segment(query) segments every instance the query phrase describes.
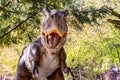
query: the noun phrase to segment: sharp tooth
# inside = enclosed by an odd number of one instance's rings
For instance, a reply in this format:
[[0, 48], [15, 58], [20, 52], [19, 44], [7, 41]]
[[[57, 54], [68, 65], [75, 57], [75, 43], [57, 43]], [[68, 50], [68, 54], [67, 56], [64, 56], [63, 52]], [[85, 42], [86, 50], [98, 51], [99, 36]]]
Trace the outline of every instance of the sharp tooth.
[[48, 32], [47, 32], [45, 36], [46, 36], [53, 32], [57, 33], [61, 38], [62, 36], [62, 32], [61, 34], [58, 30], [54, 29], [55, 30], [52, 30]]
[[59, 44], [55, 47], [58, 48], [60, 44]]
[[62, 37], [62, 34], [60, 33], [57, 34], [61, 37]]
[[47, 43], [47, 47], [51, 47], [48, 45]]

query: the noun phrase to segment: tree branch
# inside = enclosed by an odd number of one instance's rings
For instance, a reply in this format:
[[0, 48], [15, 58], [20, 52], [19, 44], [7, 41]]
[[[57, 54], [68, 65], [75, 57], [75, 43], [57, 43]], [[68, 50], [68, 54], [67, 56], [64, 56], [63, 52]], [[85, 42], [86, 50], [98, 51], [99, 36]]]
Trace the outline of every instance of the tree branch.
[[13, 1], [11, 1], [9, 2], [2, 7], [5, 7], [9, 6], [9, 4]]
[[38, 11], [39, 12], [35, 12], [35, 13], [28, 17], [17, 25], [9, 31], [7, 32], [1, 36], [0, 37], [1, 40], [3, 38], [14, 30], [16, 29], [25, 22], [40, 12]]
[[115, 25], [114, 27], [120, 30], [120, 25]]
[[[120, 20], [117, 20], [107, 19], [107, 22], [114, 24], [116, 25], [114, 27], [120, 30]], [[120, 19], [120, 14], [116, 12], [112, 9], [107, 6], [104, 6], [104, 7], [108, 12], [117, 17]]]
[[116, 12], [112, 9], [107, 6], [104, 6], [104, 7], [108, 12], [117, 17], [120, 19], [120, 14]]
[[117, 20], [107, 19], [107, 22], [114, 24], [116, 25], [114, 27], [120, 30], [120, 20]]
[[117, 25], [120, 25], [120, 20], [117, 20], [107, 19], [107, 22]]
[[3, 11], [13, 13], [23, 13], [25, 12], [20, 12], [12, 11], [8, 10], [3, 7], [0, 7], [0, 11]]

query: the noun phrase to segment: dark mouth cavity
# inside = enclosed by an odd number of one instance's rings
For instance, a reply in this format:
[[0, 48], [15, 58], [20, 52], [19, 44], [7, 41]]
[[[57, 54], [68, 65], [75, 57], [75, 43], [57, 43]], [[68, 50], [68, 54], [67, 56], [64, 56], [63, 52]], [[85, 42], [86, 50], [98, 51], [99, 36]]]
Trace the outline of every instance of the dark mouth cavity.
[[50, 46], [48, 47], [55, 48], [56, 48], [60, 42], [61, 38], [57, 33], [50, 33], [50, 34], [46, 36], [47, 42], [47, 44]]

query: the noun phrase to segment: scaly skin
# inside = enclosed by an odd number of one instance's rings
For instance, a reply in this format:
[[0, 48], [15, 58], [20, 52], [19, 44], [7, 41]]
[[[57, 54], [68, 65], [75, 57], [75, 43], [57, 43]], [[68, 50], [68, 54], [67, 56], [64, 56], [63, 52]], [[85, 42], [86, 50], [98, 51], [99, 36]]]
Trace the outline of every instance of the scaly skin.
[[66, 41], [67, 34], [68, 28], [66, 22], [66, 16], [68, 12], [65, 10], [61, 11], [53, 10], [43, 9], [43, 21], [41, 25], [41, 37], [35, 41], [28, 45], [24, 48], [22, 54], [19, 59], [17, 69], [16, 75], [14, 80], [46, 80], [44, 79], [51, 80], [65, 80], [63, 74], [63, 72], [67, 73], [69, 72], [69, 68], [68, 70], [65, 60], [66, 62], [66, 55], [65, 51], [63, 47]]

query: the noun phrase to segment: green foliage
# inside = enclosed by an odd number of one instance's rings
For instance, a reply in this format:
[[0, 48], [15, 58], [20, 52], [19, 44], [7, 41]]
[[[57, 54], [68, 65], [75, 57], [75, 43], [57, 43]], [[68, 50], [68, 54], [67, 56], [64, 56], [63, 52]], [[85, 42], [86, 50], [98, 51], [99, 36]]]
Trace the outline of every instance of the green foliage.
[[[23, 48], [25, 44], [28, 44], [34, 40], [39, 37], [40, 33], [41, 16], [42, 14], [41, 12], [44, 7], [48, 7], [50, 9], [68, 9], [69, 11], [68, 19], [67, 20], [69, 28], [68, 36], [66, 46], [65, 44], [65, 48], [67, 55], [67, 64], [80, 76], [81, 80], [93, 80], [93, 78], [96, 74], [100, 74], [110, 67], [110, 65], [115, 65], [120, 66], [120, 31], [115, 29], [112, 25], [107, 23], [105, 19], [110, 18], [116, 19], [112, 15], [108, 14], [103, 7], [103, 5], [109, 5], [120, 13], [119, 11], [120, 9], [119, 1], [117, 0], [106, 1], [102, 0], [95, 1], [91, 0], [64, 0], [60, 1], [50, 0], [46, 2], [45, 0], [0, 0], [0, 75], [10, 74], [14, 75], [18, 59]], [[10, 47], [6, 47], [6, 45], [8, 46]], [[68, 80], [70, 80], [69, 78], [68, 76]]]
[[[83, 29], [85, 30], [81, 32], [79, 31], [71, 31], [70, 29], [70, 32], [73, 32], [68, 37], [67, 43], [65, 47], [66, 49], [67, 55], [68, 59], [67, 57], [68, 66], [72, 66], [70, 67], [73, 68], [73, 69], [79, 66], [80, 66], [80, 69], [78, 70], [85, 72], [84, 74], [81, 73], [82, 77], [84, 77], [83, 79], [87, 78], [88, 79], [92, 80], [93, 78], [96, 74], [100, 74], [104, 72], [104, 71], [110, 67], [110, 65], [115, 65], [120, 66], [120, 60], [119, 62], [120, 56], [120, 41], [119, 39], [120, 31], [119, 31], [115, 29], [111, 29], [111, 27], [105, 26], [101, 26], [101, 31], [99, 32], [93, 29], [94, 28], [89, 28], [87, 27]], [[110, 31], [108, 33], [107, 29], [108, 30]], [[84, 76], [85, 73], [86, 76]], [[106, 28], [107, 30], [105, 30]], [[115, 34], [114, 32], [115, 30]]]
[[[45, 7], [48, 7], [48, 5], [50, 9], [55, 8], [57, 9], [61, 7], [59, 5], [58, 7], [58, 2], [56, 1], [52, 1], [52, 0], [47, 2], [43, 0], [44, 1], [32, 0], [11, 0], [5, 1], [7, 0], [1, 0], [0, 13], [0, 17], [1, 15], [0, 20], [1, 20], [0, 25], [1, 23], [0, 28], [0, 45], [11, 45], [9, 44], [14, 43], [16, 44], [23, 41], [24, 39], [25, 41], [23, 42], [30, 42], [34, 40], [39, 34], [40, 32], [39, 33], [39, 28], [41, 21], [40, 23], [41, 19], [41, 12], [40, 14], [41, 10]], [[22, 37], [26, 37], [26, 41], [24, 38]]]

